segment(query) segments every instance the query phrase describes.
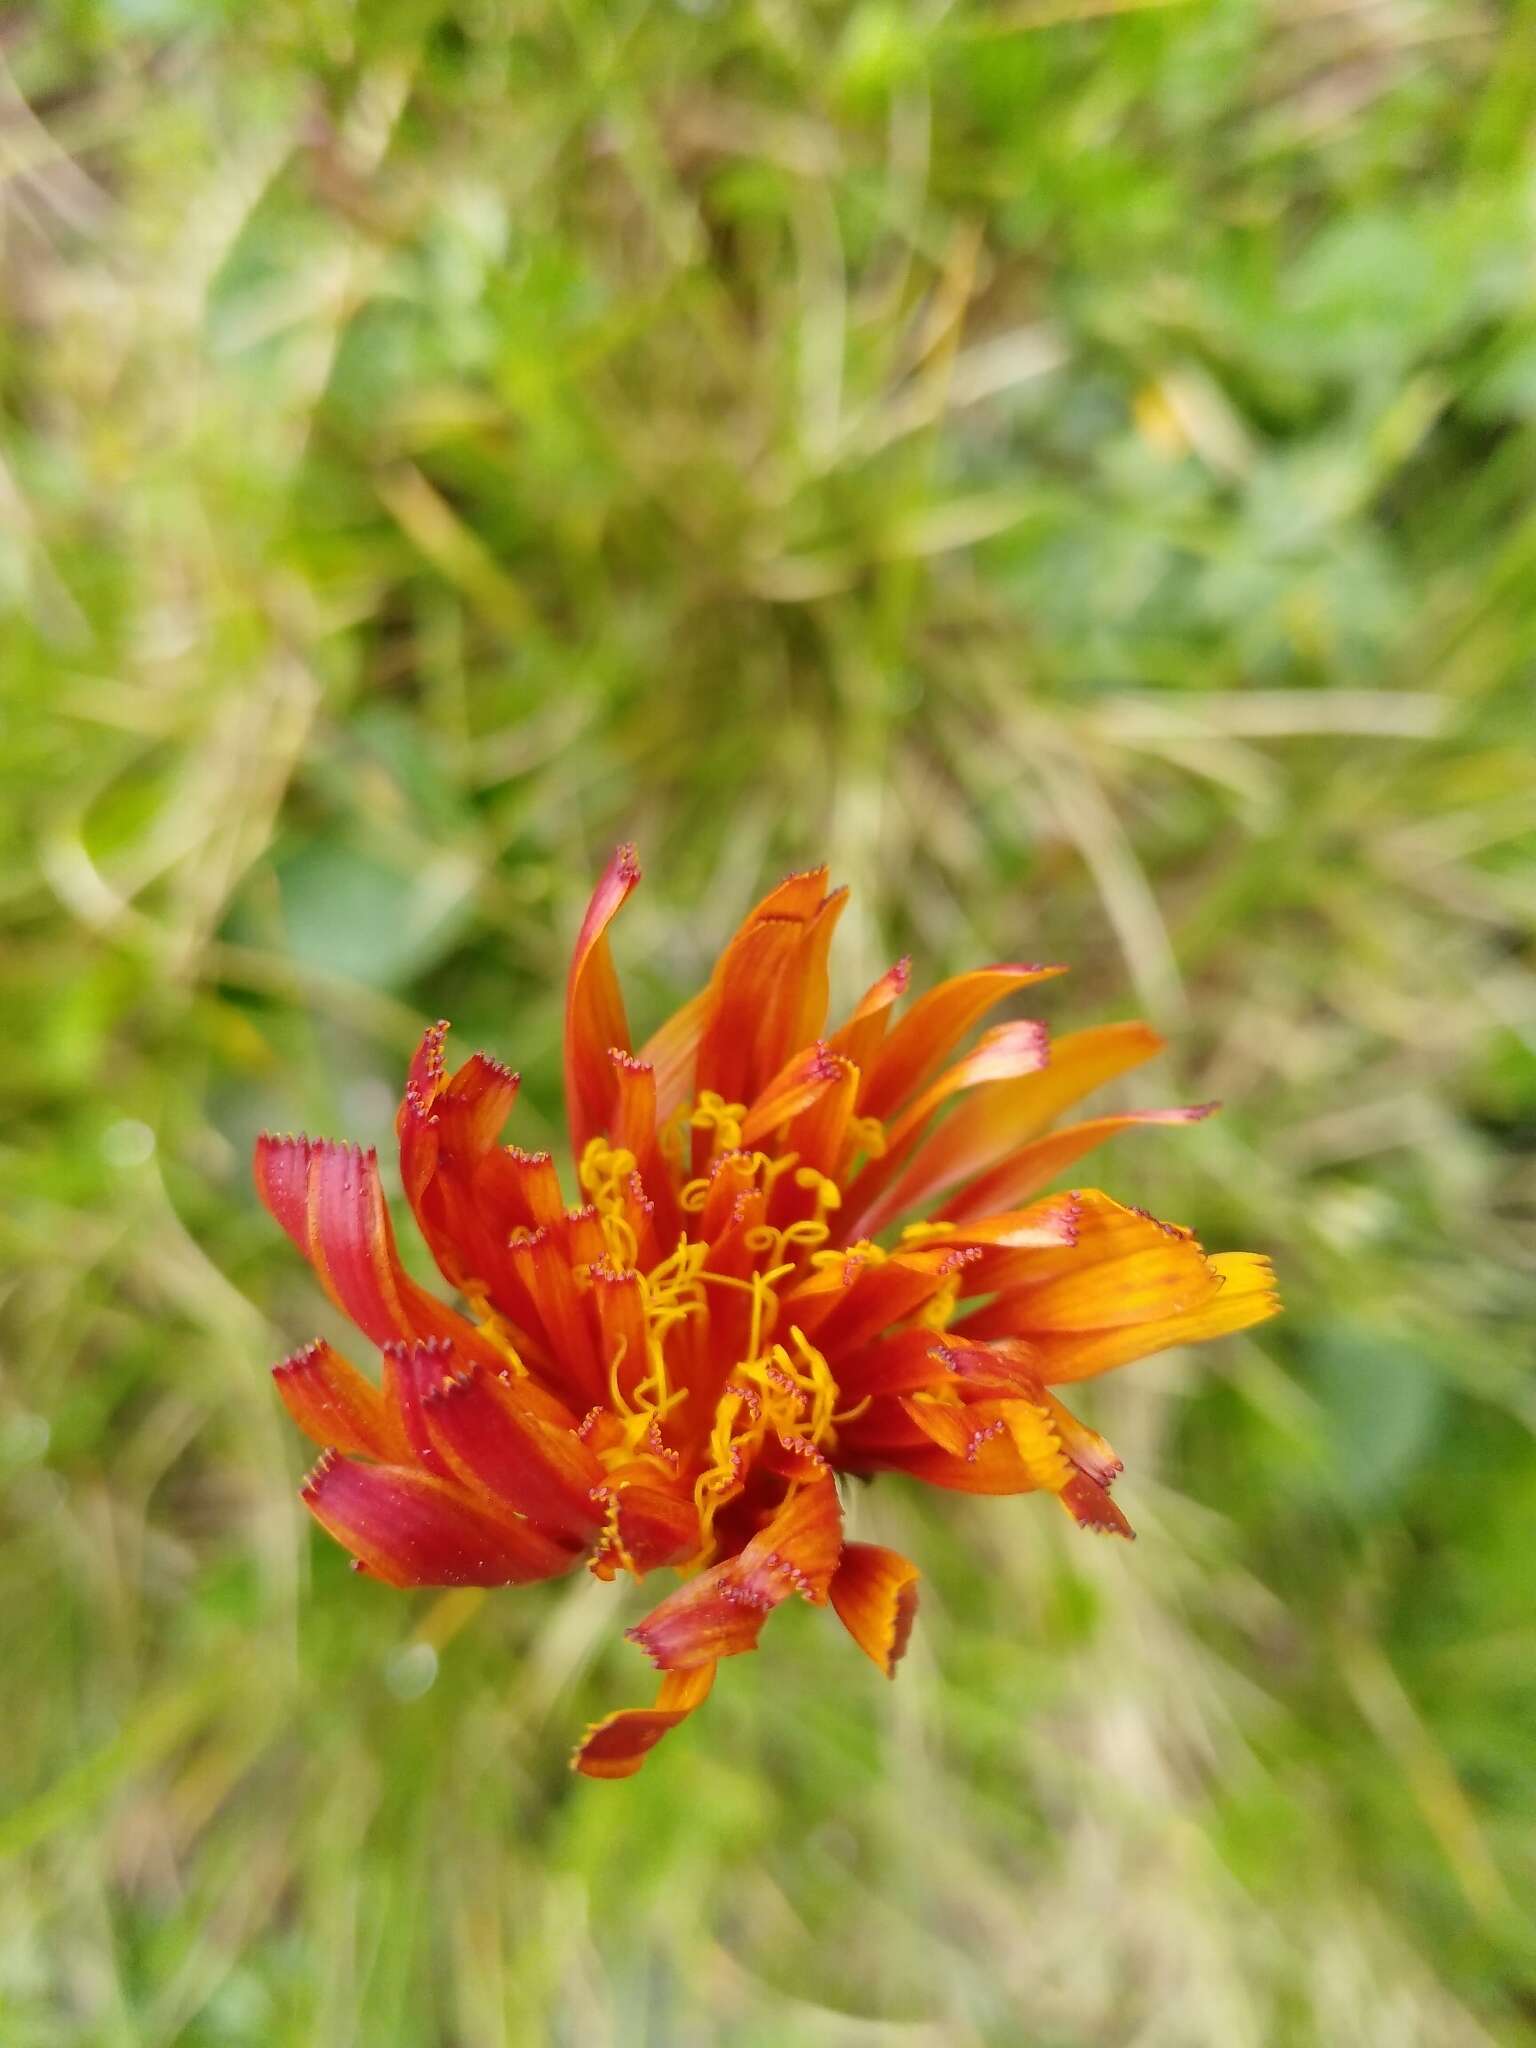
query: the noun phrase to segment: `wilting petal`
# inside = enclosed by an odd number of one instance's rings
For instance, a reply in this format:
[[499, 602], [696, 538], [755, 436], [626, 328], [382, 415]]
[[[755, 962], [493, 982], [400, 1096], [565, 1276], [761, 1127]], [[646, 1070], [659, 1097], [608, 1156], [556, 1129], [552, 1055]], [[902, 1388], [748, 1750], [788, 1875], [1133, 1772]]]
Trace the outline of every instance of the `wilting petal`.
[[830, 1586], [830, 1603], [857, 1644], [889, 1678], [906, 1650], [918, 1604], [917, 1583], [921, 1574], [909, 1560], [888, 1548], [864, 1543], [846, 1543]]
[[274, 1382], [288, 1412], [302, 1431], [319, 1447], [368, 1456], [387, 1463], [404, 1461], [410, 1451], [399, 1421], [384, 1393], [327, 1343], [316, 1340], [272, 1369]]
[[886, 1119], [903, 1107], [939, 1069], [946, 1057], [987, 1011], [1011, 994], [1067, 971], [1061, 966], [1000, 964], [959, 975], [926, 992], [889, 1031], [867, 1070], [859, 1107], [861, 1113]]
[[[959, 1220], [988, 1217], [1026, 1202], [1084, 1154], [1123, 1131], [1141, 1126], [1190, 1124], [1210, 1116], [1219, 1105], [1211, 1103], [1189, 1107], [1142, 1111], [1103, 1117], [1068, 1126], [1021, 1147], [1004, 1162], [971, 1183], [937, 1212], [940, 1218]], [[949, 1174], [935, 1186], [948, 1185]]]
[[1101, 1488], [1107, 1489], [1123, 1471], [1123, 1463], [1104, 1438], [1086, 1426], [1054, 1396], [1042, 1387], [1036, 1397], [1046, 1409], [1067, 1455], [1083, 1474]]
[[616, 850], [592, 897], [575, 946], [568, 979], [565, 1030], [566, 1100], [574, 1154], [579, 1160], [587, 1140], [609, 1127], [613, 1108], [613, 1077], [608, 1055], [610, 1048], [629, 1051], [630, 1040], [623, 1002], [608, 943], [607, 928], [641, 878], [634, 846], [625, 844]]
[[423, 1408], [428, 1434], [444, 1465], [473, 1491], [487, 1493], [490, 1505], [505, 1507], [564, 1541], [582, 1545], [594, 1535], [604, 1516], [592, 1493], [603, 1481], [601, 1462], [577, 1436], [572, 1423], [563, 1428], [542, 1418], [523, 1395], [521, 1382], [500, 1385], [482, 1368], [473, 1368], [444, 1380], [424, 1395]]
[[638, 1771], [649, 1753], [663, 1737], [699, 1707], [713, 1686], [716, 1666], [707, 1664], [684, 1671], [664, 1673], [654, 1707], [623, 1709], [590, 1726], [572, 1757], [572, 1769], [592, 1777], [610, 1779], [628, 1777]]
[[522, 1521], [488, 1515], [447, 1482], [410, 1467], [363, 1465], [327, 1452], [306, 1482], [301, 1495], [321, 1525], [375, 1576], [395, 1586], [494, 1586], [532, 1582], [564, 1573], [576, 1559], [573, 1551]]
[[1104, 1488], [1086, 1474], [1078, 1471], [1057, 1495], [1063, 1507], [1080, 1526], [1100, 1533], [1117, 1535], [1127, 1540], [1134, 1540], [1135, 1533], [1126, 1517]]
[[1042, 1335], [1036, 1340], [1042, 1381], [1052, 1385], [1082, 1380], [1167, 1349], [1200, 1342], [1246, 1329], [1278, 1314], [1281, 1308], [1269, 1259], [1249, 1254], [1218, 1254], [1209, 1259], [1210, 1270], [1221, 1282], [1220, 1291], [1200, 1308], [1157, 1321], [1076, 1333]]
[[834, 1483], [828, 1478], [807, 1484], [791, 1495], [771, 1521], [738, 1554], [689, 1580], [628, 1632], [660, 1669], [688, 1669], [753, 1649], [770, 1609], [795, 1593], [823, 1605], [842, 1548], [841, 1512]]

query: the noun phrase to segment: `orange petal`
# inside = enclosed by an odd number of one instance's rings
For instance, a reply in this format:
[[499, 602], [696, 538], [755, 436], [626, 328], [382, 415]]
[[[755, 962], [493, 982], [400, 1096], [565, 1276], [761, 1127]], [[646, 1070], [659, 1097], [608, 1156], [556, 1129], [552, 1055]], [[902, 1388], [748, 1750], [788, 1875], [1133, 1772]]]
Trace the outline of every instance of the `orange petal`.
[[[970, 1082], [973, 1092], [901, 1162], [899, 1145], [891, 1143], [876, 1172], [868, 1168], [850, 1192], [847, 1211], [850, 1233], [871, 1234], [881, 1220], [930, 1203], [937, 1194], [1007, 1161], [1021, 1145], [1045, 1130], [1063, 1110], [1095, 1088], [1155, 1054], [1163, 1041], [1143, 1023], [1128, 1023], [1075, 1033], [1050, 1043], [1048, 1060], [995, 1077], [975, 1073]], [[908, 1115], [900, 1126], [913, 1140], [921, 1136]], [[873, 1224], [865, 1212], [876, 1192], [880, 1197]]]
[[973, 1254], [966, 1248], [944, 1247], [900, 1252], [878, 1259], [866, 1259], [855, 1249], [850, 1249], [840, 1274], [836, 1268], [817, 1273], [781, 1300], [781, 1327], [800, 1327], [829, 1357], [854, 1352], [919, 1309], [944, 1291], [955, 1274], [972, 1262]]
[[795, 1593], [823, 1605], [842, 1547], [841, 1511], [833, 1481], [829, 1478], [813, 1481], [793, 1492], [773, 1518], [736, 1556], [708, 1569], [678, 1588], [628, 1633], [661, 1669], [688, 1669], [754, 1649], [764, 1621], [772, 1608]]
[[574, 1153], [578, 1160], [589, 1138], [609, 1128], [613, 1110], [613, 1080], [608, 1049], [630, 1050], [630, 1042], [624, 1006], [607, 939], [608, 927], [641, 878], [634, 846], [619, 845], [592, 896], [576, 942], [568, 978], [565, 1024], [565, 1069], [567, 1109]]
[[[714, 1087], [731, 1100], [751, 1098], [735, 1093], [704, 1073], [704, 1061], [715, 1059], [723, 997], [742, 966], [742, 958], [765, 943], [752, 937], [757, 927], [766, 921], [803, 930], [832, 901], [837, 905], [827, 915], [834, 920], [845, 891], [829, 899], [826, 891], [827, 871], [824, 867], [789, 876], [753, 908], [719, 957], [708, 984], [661, 1025], [641, 1050], [641, 1058], [654, 1068], [658, 1119], [662, 1126], [703, 1087]], [[758, 1084], [795, 1048], [787, 1043], [778, 1057], [757, 1071]], [[708, 1055], [701, 1050], [707, 1033], [714, 1033]], [[817, 1037], [819, 1027], [813, 1025], [802, 1033], [804, 1038]], [[784, 944], [791, 951], [790, 933], [784, 933]]]
[[639, 1059], [654, 1070], [658, 1127], [665, 1124], [678, 1110], [694, 1098], [694, 1082], [699, 1044], [714, 1007], [715, 990], [708, 985], [680, 1007], [642, 1046]]
[[275, 1385], [292, 1419], [311, 1440], [323, 1448], [365, 1455], [387, 1463], [403, 1461], [410, 1454], [401, 1426], [384, 1393], [323, 1340], [316, 1340], [272, 1369]]
[[1051, 1053], [1045, 1026], [1031, 1019], [991, 1027], [967, 1055], [943, 1072], [888, 1126], [884, 1151], [865, 1166], [848, 1191], [846, 1237], [873, 1236], [884, 1224], [927, 1195], [929, 1181], [919, 1162], [928, 1158], [957, 1118], [951, 1118], [928, 1144], [921, 1146], [911, 1166], [904, 1164], [934, 1112], [952, 1096], [970, 1090], [985, 1098], [1022, 1076], [1032, 1076], [1047, 1065]]
[[716, 1666], [707, 1663], [691, 1670], [664, 1673], [654, 1707], [622, 1709], [591, 1725], [571, 1758], [572, 1769], [594, 1778], [613, 1779], [629, 1777], [640, 1769], [647, 1755], [666, 1734], [695, 1711], [711, 1691]]
[[1222, 1284], [1214, 1298], [1189, 1313], [1172, 1315], [1158, 1321], [1084, 1332], [1042, 1335], [1037, 1340], [1042, 1381], [1054, 1385], [1082, 1380], [1173, 1347], [1202, 1342], [1248, 1328], [1279, 1314], [1281, 1306], [1269, 1260], [1260, 1256], [1240, 1253], [1214, 1255], [1208, 1263]]
[[926, 992], [890, 1030], [868, 1068], [859, 1106], [860, 1113], [887, 1119], [914, 1095], [937, 1070], [956, 1045], [990, 1008], [1014, 992], [1067, 971], [1062, 967], [1006, 963], [977, 969], [946, 981]]
[[485, 1513], [452, 1484], [410, 1467], [363, 1465], [327, 1452], [313, 1470], [301, 1493], [318, 1522], [374, 1575], [395, 1586], [493, 1586], [534, 1582], [566, 1572], [575, 1560], [573, 1550], [521, 1521]]
[[906, 1650], [917, 1608], [918, 1569], [902, 1555], [881, 1546], [862, 1543], [847, 1543], [830, 1587], [831, 1605], [857, 1644], [889, 1678]]
[[893, 1449], [871, 1461], [907, 1471], [928, 1483], [950, 1490], [991, 1495], [1009, 1495], [1042, 1489], [1058, 1494], [1071, 1482], [1075, 1469], [1063, 1450], [1049, 1417], [1030, 1400], [1006, 1397], [973, 1402], [967, 1406], [969, 1445], [960, 1455], [930, 1442], [925, 1448]]
[[[791, 1119], [785, 1149], [794, 1154], [802, 1169], [809, 1169], [840, 1182], [851, 1154], [850, 1121], [855, 1107], [860, 1077], [856, 1065], [844, 1056], [829, 1054], [839, 1073], [830, 1087]], [[781, 1223], [809, 1216], [815, 1205], [815, 1195], [785, 1175], [775, 1185], [774, 1222]]]
[[1102, 1330], [1195, 1310], [1216, 1294], [1222, 1283], [1192, 1233], [1119, 1204], [1098, 1190], [1080, 1190], [1075, 1195], [1078, 1211], [1076, 1243], [1059, 1249], [984, 1251], [978, 1263], [978, 1288], [997, 1289], [995, 1301], [959, 1326], [960, 1336], [1038, 1336], [1045, 1332]]
[[833, 1050], [852, 1060], [862, 1070], [870, 1065], [886, 1034], [892, 1005], [906, 992], [910, 979], [911, 957], [904, 956], [876, 981], [850, 1014], [846, 1022], [830, 1035], [829, 1042]]
[[759, 1093], [742, 1125], [742, 1144], [748, 1147], [757, 1146], [791, 1119], [812, 1107], [819, 1099], [846, 1081], [852, 1070], [851, 1063], [831, 1053], [825, 1041], [817, 1042], [795, 1053]]
[[1212, 1103], [1190, 1107], [1132, 1112], [1073, 1124], [1019, 1148], [997, 1166], [974, 1181], [937, 1211], [939, 1218], [960, 1220], [987, 1217], [1026, 1202], [1085, 1153], [1125, 1130], [1150, 1125], [1177, 1125], [1198, 1122], [1212, 1114], [1218, 1105]]
[[795, 976], [805, 930], [801, 920], [779, 917], [761, 920], [741, 934], [722, 961], [714, 1008], [700, 1040], [697, 1065], [697, 1087], [715, 1090], [728, 1101], [751, 1102], [783, 1060], [787, 1048], [777, 1046], [782, 1032], [772, 1027], [782, 1008], [785, 989]]

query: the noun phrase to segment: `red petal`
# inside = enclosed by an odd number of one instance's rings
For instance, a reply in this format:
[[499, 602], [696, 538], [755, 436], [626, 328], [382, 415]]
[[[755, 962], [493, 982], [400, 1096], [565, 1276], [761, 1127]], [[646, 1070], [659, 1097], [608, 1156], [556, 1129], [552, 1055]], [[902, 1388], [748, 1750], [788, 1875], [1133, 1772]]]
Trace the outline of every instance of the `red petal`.
[[410, 1455], [402, 1427], [384, 1393], [323, 1340], [317, 1340], [272, 1369], [275, 1385], [292, 1419], [311, 1440], [323, 1448], [361, 1454], [386, 1462], [400, 1462]]
[[613, 1087], [609, 1048], [631, 1049], [624, 1007], [606, 936], [609, 925], [641, 878], [634, 847], [626, 844], [616, 850], [590, 901], [573, 953], [567, 988], [565, 1028], [566, 1099], [574, 1153], [578, 1160], [588, 1139], [610, 1127], [613, 1109]]
[[497, 1355], [469, 1322], [411, 1281], [400, 1267], [374, 1153], [344, 1143], [264, 1136], [257, 1143], [254, 1166], [257, 1189], [266, 1206], [311, 1263], [331, 1299], [377, 1344], [437, 1338], [454, 1343], [466, 1358]]
[[1080, 1526], [1100, 1533], [1115, 1534], [1127, 1540], [1134, 1540], [1134, 1530], [1107, 1490], [1084, 1473], [1079, 1472], [1068, 1482], [1059, 1495], [1062, 1505]]
[[810, 1483], [791, 1495], [771, 1521], [735, 1556], [698, 1575], [669, 1596], [628, 1633], [661, 1669], [689, 1669], [753, 1649], [770, 1609], [797, 1592], [817, 1604], [824, 1604], [841, 1549], [841, 1510], [831, 1478]]
[[619, 1543], [641, 1572], [679, 1563], [699, 1550], [700, 1540], [698, 1514], [691, 1497], [685, 1499], [645, 1482], [628, 1482], [618, 1491], [615, 1513], [615, 1530]]
[[831, 1604], [857, 1644], [889, 1678], [906, 1650], [917, 1608], [918, 1569], [901, 1554], [874, 1544], [847, 1543], [830, 1586]]
[[683, 1672], [667, 1672], [663, 1677], [654, 1707], [623, 1709], [590, 1726], [572, 1757], [572, 1769], [595, 1778], [614, 1779], [632, 1776], [662, 1737], [693, 1713], [708, 1695], [714, 1681], [715, 1665], [708, 1664]]
[[418, 1470], [398, 1466], [364, 1465], [327, 1453], [311, 1474], [301, 1495], [323, 1527], [380, 1579], [396, 1586], [493, 1586], [531, 1582], [564, 1573], [574, 1563], [573, 1551], [525, 1523], [484, 1513], [452, 1485]]
[[586, 1543], [602, 1521], [602, 1509], [591, 1496], [604, 1477], [600, 1462], [569, 1425], [563, 1428], [543, 1420], [521, 1396], [521, 1383], [495, 1384], [483, 1368], [475, 1367], [444, 1381], [424, 1395], [423, 1412], [433, 1445], [454, 1475], [549, 1533], [573, 1543]]
[[402, 1182], [419, 1228], [446, 1280], [466, 1292], [487, 1292], [501, 1312], [516, 1315], [521, 1304], [508, 1299], [504, 1283], [504, 1247], [509, 1229], [524, 1219], [511, 1208], [505, 1159], [496, 1142], [517, 1095], [519, 1078], [482, 1053], [475, 1054], [448, 1080], [444, 1080], [441, 1053], [445, 1025], [430, 1029], [411, 1067], [406, 1093], [397, 1116]]

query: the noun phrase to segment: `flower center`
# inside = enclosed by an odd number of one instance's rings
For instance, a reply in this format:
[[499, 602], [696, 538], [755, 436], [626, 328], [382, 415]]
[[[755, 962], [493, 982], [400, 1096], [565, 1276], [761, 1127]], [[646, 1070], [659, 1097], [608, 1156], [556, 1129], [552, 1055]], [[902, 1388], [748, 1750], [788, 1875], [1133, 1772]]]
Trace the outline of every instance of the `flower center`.
[[[838, 1184], [791, 1153], [775, 1155], [740, 1148], [745, 1108], [706, 1091], [665, 1133], [681, 1185], [677, 1199], [688, 1224], [706, 1218], [720, 1173], [731, 1174], [728, 1218], [760, 1217], [736, 1228], [711, 1237], [682, 1234], [673, 1251], [646, 1271], [638, 1266], [636, 1157], [599, 1136], [589, 1141], [580, 1163], [579, 1181], [602, 1229], [612, 1276], [635, 1285], [639, 1297], [638, 1340], [621, 1341], [608, 1361], [609, 1410], [620, 1426], [618, 1437], [600, 1453], [608, 1470], [641, 1462], [654, 1463], [670, 1479], [691, 1468], [701, 1544], [695, 1563], [705, 1562], [713, 1549], [714, 1518], [745, 1486], [753, 1467], [764, 1454], [776, 1455], [786, 1476], [821, 1468], [837, 1427], [868, 1404], [839, 1412], [837, 1382], [825, 1356], [793, 1322], [781, 1334], [782, 1294], [823, 1258], [843, 1262], [846, 1254], [826, 1251], [829, 1215], [842, 1203]], [[684, 1180], [688, 1148], [711, 1169]], [[768, 1214], [808, 1206], [811, 1212], [774, 1224]], [[781, 1183], [797, 1191], [793, 1203], [775, 1204]], [[738, 1310], [727, 1318], [719, 1296], [735, 1296]], [[700, 1398], [712, 1402], [712, 1412], [696, 1413]], [[739, 1270], [721, 1270], [726, 1255]]]

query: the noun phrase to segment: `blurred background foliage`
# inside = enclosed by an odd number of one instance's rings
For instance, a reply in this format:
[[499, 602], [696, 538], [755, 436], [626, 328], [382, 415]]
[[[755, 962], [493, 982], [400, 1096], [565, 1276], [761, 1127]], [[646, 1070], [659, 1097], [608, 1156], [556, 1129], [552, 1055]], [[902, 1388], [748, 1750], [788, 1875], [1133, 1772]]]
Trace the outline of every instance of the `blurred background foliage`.
[[[53, 0], [9, 9], [0, 36], [0, 601], [4, 607], [3, 1495], [0, 2030], [7, 2047], [370, 2048], [911, 2043], [914, 2048], [1459, 2044], [1536, 2039], [1532, 1291], [1535, 1210], [1536, 8], [1487, 0], [858, 0], [458, 0]], [[1109, 1187], [1281, 1265], [1283, 1322], [1103, 1385], [1094, 1412], [1126, 1457], [1135, 1550], [1088, 1542], [1038, 1502], [919, 1501], [893, 1481], [860, 1497], [861, 1526], [923, 1562], [925, 1611], [900, 1682], [887, 1688], [819, 1615], [788, 1613], [638, 1780], [609, 1788], [571, 1780], [564, 1755], [584, 1717], [647, 1693], [623, 1594], [584, 1582], [474, 1604], [360, 1586], [293, 1499], [304, 1458], [264, 1372], [330, 1312], [250, 1192], [249, 1141], [264, 1124], [382, 1140], [419, 1026], [438, 1013], [525, 1073], [518, 1138], [555, 1132], [562, 962], [596, 867], [624, 835], [649, 868], [619, 946], [642, 1019], [688, 989], [759, 886], [822, 856], [855, 888], [844, 990], [910, 947], [921, 975], [1020, 954], [1076, 963], [1042, 1007], [1056, 1029], [1139, 1008], [1174, 1041], [1143, 1101], [1226, 1098], [1217, 1123], [1127, 1141], [1101, 1168]]]

